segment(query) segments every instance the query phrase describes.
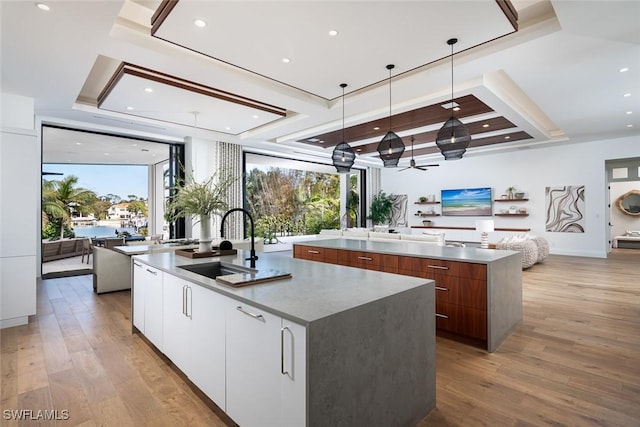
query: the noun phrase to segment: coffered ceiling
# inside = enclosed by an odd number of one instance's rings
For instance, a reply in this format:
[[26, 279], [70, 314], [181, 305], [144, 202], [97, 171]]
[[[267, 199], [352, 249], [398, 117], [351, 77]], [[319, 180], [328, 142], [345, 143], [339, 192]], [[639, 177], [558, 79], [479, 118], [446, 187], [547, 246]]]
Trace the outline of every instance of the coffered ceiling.
[[[51, 2], [49, 12], [38, 9], [32, 2], [0, 1], [2, 73], [0, 79], [2, 91], [33, 97], [40, 121], [63, 126], [172, 142], [189, 137], [201, 140], [221, 140], [241, 144], [250, 150], [329, 162], [332, 147], [342, 140], [342, 109], [344, 101], [344, 138], [358, 150], [357, 166], [381, 166], [374, 147], [390, 127], [410, 145], [412, 135], [415, 140], [414, 156], [443, 160], [432, 140], [448, 116], [452, 82], [450, 49], [445, 40], [456, 36], [452, 93], [461, 110], [457, 114], [474, 135], [467, 156], [544, 145], [607, 139], [640, 134], [640, 25], [640, 2], [515, 0], [375, 2], [271, 1], [215, 1], [98, 0], [90, 2]], [[390, 80], [385, 65], [396, 64]], [[348, 83], [344, 99], [339, 83]], [[194, 20], [202, 20], [207, 26], [194, 26]]]

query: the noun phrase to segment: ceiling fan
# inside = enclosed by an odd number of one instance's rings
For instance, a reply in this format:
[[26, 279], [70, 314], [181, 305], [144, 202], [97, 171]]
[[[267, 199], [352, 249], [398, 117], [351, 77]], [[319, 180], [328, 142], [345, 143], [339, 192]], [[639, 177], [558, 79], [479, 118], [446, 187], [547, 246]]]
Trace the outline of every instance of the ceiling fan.
[[426, 171], [428, 167], [437, 167], [440, 165], [438, 164], [420, 165], [416, 165], [413, 152], [414, 152], [414, 138], [412, 135], [411, 140], [411, 157], [409, 166], [399, 170], [399, 171], [403, 171], [409, 169], [416, 169], [424, 171]]

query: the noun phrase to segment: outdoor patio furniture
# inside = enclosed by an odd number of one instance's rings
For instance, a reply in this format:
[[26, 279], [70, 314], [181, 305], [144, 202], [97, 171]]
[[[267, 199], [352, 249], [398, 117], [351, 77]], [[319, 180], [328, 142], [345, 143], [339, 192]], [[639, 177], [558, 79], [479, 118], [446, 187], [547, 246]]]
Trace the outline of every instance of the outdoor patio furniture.
[[84, 257], [86, 253], [87, 259], [87, 264], [89, 264], [89, 260], [90, 256], [93, 252], [93, 244], [91, 238], [87, 238], [83, 240], [82, 255], [81, 262], [84, 262]]

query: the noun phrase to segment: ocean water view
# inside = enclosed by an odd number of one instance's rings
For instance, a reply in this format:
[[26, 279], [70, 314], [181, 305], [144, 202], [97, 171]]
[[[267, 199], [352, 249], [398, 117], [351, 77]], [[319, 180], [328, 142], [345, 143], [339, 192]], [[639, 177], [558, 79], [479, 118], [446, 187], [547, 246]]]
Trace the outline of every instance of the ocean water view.
[[126, 231], [133, 235], [136, 234], [136, 229], [132, 227], [99, 226], [75, 226], [73, 229], [76, 237], [112, 237], [116, 236], [116, 231], [120, 233]]

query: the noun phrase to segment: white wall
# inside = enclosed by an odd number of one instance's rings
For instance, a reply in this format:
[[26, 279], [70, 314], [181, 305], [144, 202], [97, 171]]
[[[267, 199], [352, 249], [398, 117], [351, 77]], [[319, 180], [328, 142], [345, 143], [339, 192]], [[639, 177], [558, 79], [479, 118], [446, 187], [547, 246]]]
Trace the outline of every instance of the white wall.
[[[609, 229], [606, 221], [608, 205], [605, 160], [640, 157], [640, 143], [634, 138], [620, 139], [561, 145], [547, 144], [543, 147], [518, 150], [496, 154], [468, 155], [457, 161], [438, 160], [440, 167], [432, 168], [425, 172], [414, 170], [400, 172], [396, 169], [382, 169], [382, 190], [388, 193], [407, 194], [409, 198], [410, 224], [421, 225], [422, 219], [411, 214], [425, 207], [411, 204], [419, 197], [434, 193], [439, 201], [440, 190], [475, 187], [492, 187], [494, 199], [500, 197], [510, 185], [525, 193], [530, 202], [519, 204], [527, 207], [530, 216], [509, 218], [493, 217], [496, 227], [531, 228], [530, 234], [545, 236], [549, 241], [551, 253], [578, 256], [605, 257], [608, 251]], [[586, 223], [585, 233], [554, 233], [545, 231], [545, 186], [585, 185]], [[475, 219], [485, 219], [489, 217], [447, 217], [440, 216], [428, 218], [437, 226], [458, 226], [475, 227]], [[446, 239], [480, 241], [479, 232], [458, 232], [447, 231]], [[490, 241], [495, 241], [507, 233], [490, 233]], [[494, 213], [503, 208], [510, 203], [494, 203]]]

